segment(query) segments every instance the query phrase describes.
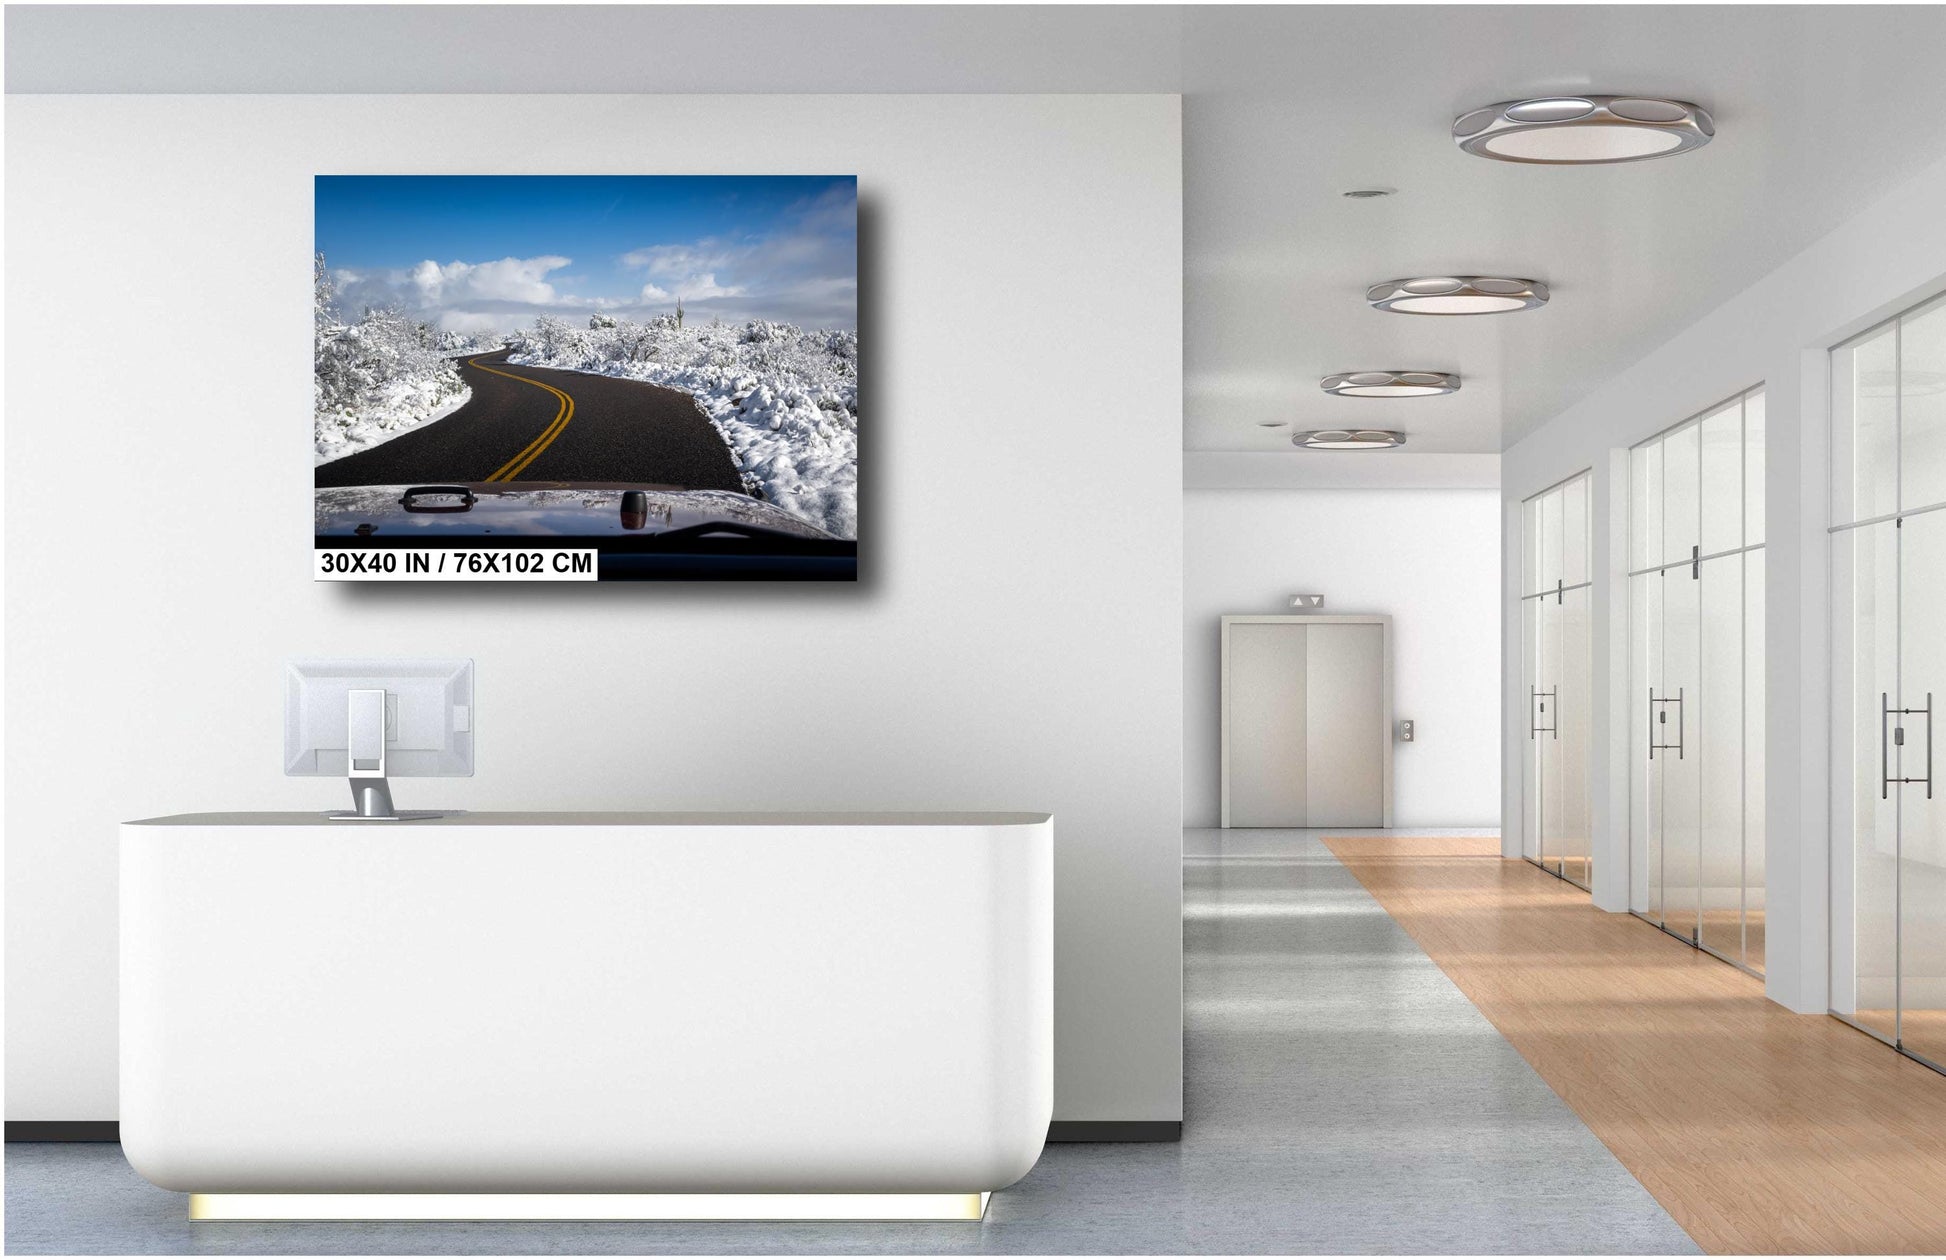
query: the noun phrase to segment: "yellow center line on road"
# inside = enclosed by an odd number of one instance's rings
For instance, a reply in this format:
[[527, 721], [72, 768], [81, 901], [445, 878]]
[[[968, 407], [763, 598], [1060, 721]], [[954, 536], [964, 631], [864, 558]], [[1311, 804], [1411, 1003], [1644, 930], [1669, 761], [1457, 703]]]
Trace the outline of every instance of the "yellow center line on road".
[[565, 428], [573, 417], [574, 401], [565, 392], [538, 381], [496, 368], [481, 365], [476, 358], [467, 361], [469, 365], [481, 370], [535, 386], [552, 394], [561, 402], [554, 419], [534, 441], [488, 477], [487, 481], [511, 481], [527, 468]]

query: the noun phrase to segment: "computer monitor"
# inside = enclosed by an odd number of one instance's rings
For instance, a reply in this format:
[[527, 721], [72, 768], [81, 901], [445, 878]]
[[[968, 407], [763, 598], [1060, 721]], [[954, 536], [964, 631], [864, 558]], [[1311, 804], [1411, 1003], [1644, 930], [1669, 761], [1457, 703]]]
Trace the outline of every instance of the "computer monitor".
[[388, 777], [470, 777], [474, 764], [474, 664], [467, 659], [401, 660], [331, 658], [291, 660], [285, 670], [285, 774], [293, 776], [342, 776], [349, 779], [355, 808], [330, 815], [350, 820], [391, 821], [438, 816], [438, 811], [398, 812], [392, 805]]

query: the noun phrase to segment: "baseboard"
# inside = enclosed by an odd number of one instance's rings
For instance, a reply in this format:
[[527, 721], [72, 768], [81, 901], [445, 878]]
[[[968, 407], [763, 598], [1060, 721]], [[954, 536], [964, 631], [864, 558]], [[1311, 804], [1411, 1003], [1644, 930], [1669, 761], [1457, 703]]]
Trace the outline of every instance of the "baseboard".
[[1047, 1139], [1049, 1143], [1112, 1142], [1180, 1142], [1182, 1135], [1182, 1121], [1059, 1121], [1051, 1122]]
[[119, 1123], [114, 1121], [19, 1121], [7, 1120], [5, 1124], [5, 1142], [119, 1142]]
[[[1182, 1135], [1182, 1121], [1055, 1121], [1050, 1124], [1047, 1141], [1051, 1143], [1116, 1142], [1178, 1142]], [[119, 1124], [114, 1121], [5, 1121], [6, 1142], [115, 1142], [119, 1140]]]

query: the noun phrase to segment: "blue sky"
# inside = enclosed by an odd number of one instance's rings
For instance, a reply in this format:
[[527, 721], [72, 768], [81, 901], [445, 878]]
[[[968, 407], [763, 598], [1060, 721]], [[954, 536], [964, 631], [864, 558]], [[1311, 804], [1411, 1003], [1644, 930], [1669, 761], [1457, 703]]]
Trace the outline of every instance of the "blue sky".
[[639, 317], [672, 310], [679, 296], [689, 318], [771, 319], [818, 327], [856, 328], [856, 187], [854, 177], [732, 176], [318, 176], [315, 183], [316, 239], [349, 314], [364, 306], [394, 303], [455, 331], [508, 330], [546, 312], [580, 320], [597, 311]]

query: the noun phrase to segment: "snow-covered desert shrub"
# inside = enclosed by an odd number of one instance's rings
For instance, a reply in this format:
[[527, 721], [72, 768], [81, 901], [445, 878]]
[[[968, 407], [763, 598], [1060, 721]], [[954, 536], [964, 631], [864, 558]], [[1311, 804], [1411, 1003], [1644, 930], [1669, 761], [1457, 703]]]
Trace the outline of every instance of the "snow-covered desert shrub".
[[506, 342], [502, 333], [490, 328], [480, 328], [466, 333], [450, 330], [439, 333], [435, 340], [435, 346], [444, 354], [452, 357], [463, 358], [489, 351], [500, 349]]
[[536, 318], [531, 334], [531, 342], [540, 353], [551, 358], [565, 357], [577, 353], [588, 342], [579, 331], [557, 316], [541, 315]]
[[346, 322], [337, 309], [335, 289], [321, 253], [314, 261], [314, 456], [319, 464], [374, 445], [458, 408], [468, 395], [440, 335], [428, 324], [391, 309], [367, 309], [356, 321]]
[[578, 330], [548, 315], [507, 338], [514, 362], [636, 379], [689, 392], [729, 446], [749, 490], [842, 538], [856, 538], [858, 336], [853, 331], [807, 330], [785, 323], [754, 321], [740, 325], [684, 325], [673, 315], [659, 315], [645, 322], [620, 319]]

